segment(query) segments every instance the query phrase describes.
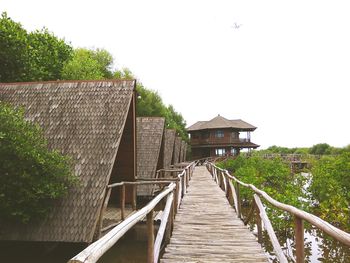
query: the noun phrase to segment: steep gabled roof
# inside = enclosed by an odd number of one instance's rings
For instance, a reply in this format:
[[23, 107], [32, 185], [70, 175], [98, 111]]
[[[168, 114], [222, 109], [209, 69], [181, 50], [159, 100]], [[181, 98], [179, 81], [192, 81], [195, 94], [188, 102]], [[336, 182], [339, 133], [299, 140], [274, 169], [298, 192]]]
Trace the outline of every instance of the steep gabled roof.
[[52, 213], [42, 222], [23, 226], [0, 226], [0, 240], [52, 241], [81, 242], [91, 242], [106, 189], [112, 170], [129, 110], [133, 101], [135, 81], [78, 81], [0, 84], [0, 100], [8, 102], [16, 107], [20, 106], [25, 108], [25, 117], [41, 126], [48, 141], [49, 148], [58, 150], [64, 154], [71, 156], [73, 161], [75, 174], [79, 177], [79, 186], [70, 190], [67, 196], [55, 203]]
[[166, 129], [164, 135], [164, 154], [163, 165], [165, 169], [170, 168], [171, 163], [173, 155], [176, 132], [174, 129]]
[[[163, 158], [160, 153], [162, 144], [164, 129], [165, 119], [162, 117], [138, 117], [136, 122], [137, 140], [137, 178], [154, 178], [157, 168], [159, 158]], [[139, 186], [137, 191], [138, 195], [150, 195], [151, 193], [152, 186]]]
[[181, 137], [176, 137], [175, 140], [174, 150], [172, 164], [176, 164], [180, 162], [180, 156], [182, 141]]
[[187, 128], [187, 131], [192, 131], [210, 129], [227, 128], [231, 128], [240, 130], [245, 131], [252, 131], [256, 129], [256, 127], [240, 119], [234, 120], [229, 120], [219, 115], [214, 118], [208, 121], [199, 121]]

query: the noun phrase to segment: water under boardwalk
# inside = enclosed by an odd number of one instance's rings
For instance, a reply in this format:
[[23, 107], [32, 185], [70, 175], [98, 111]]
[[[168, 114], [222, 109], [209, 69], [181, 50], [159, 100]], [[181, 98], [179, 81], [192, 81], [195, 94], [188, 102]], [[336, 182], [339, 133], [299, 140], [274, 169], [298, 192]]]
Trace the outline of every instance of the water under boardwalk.
[[237, 216], [234, 210], [230, 205], [223, 192], [213, 180], [211, 176], [204, 166], [200, 166], [195, 169], [188, 191], [183, 200], [175, 220], [174, 228], [170, 242], [167, 246], [160, 262], [164, 263], [187, 262], [253, 262], [257, 263], [264, 262], [269, 262], [261, 247], [254, 236]]

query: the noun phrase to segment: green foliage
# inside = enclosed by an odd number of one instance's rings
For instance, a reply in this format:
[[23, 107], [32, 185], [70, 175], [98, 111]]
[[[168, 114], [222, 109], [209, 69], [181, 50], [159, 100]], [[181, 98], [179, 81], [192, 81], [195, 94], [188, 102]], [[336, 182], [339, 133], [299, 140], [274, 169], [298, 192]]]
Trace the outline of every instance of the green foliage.
[[15, 22], [8, 17], [6, 13], [2, 13], [0, 21], [0, 82], [12, 82], [26, 80], [27, 78], [27, 71], [29, 67], [28, 38], [26, 30], [22, 28], [21, 24]]
[[47, 143], [39, 126], [26, 121], [22, 110], [14, 109], [10, 106], [0, 102], [0, 212], [0, 220], [7, 220], [16, 221], [24, 223], [44, 217], [50, 210], [53, 201], [65, 195], [70, 187], [76, 184], [77, 179], [73, 176], [71, 168], [70, 159], [55, 151], [48, 151]]
[[312, 168], [312, 183], [309, 189], [312, 194], [316, 206], [314, 210], [322, 218], [346, 230], [350, 230], [350, 217], [349, 213], [350, 201], [350, 152], [345, 152], [337, 156], [326, 156], [315, 162]]
[[56, 80], [61, 79], [61, 75], [63, 68], [64, 64], [71, 58], [73, 50], [71, 46], [65, 43], [65, 41], [56, 37], [46, 29], [31, 32], [28, 36], [30, 63], [29, 75], [31, 80], [37, 81], [42, 80]]
[[61, 72], [64, 64], [70, 59], [72, 52], [72, 47], [63, 40], [56, 37], [46, 29], [29, 33], [22, 27], [20, 23], [16, 23], [8, 17], [6, 13], [2, 13], [0, 21], [0, 82], [7, 82], [28, 81], [49, 80], [56, 80], [61, 78]]
[[317, 144], [310, 148], [309, 152], [310, 154], [319, 155], [328, 155], [332, 153], [332, 148], [329, 144], [325, 143], [319, 143], [321, 144]]
[[[288, 165], [279, 158], [271, 159], [265, 159], [257, 155], [247, 158], [241, 155], [240, 155], [235, 159], [229, 159], [218, 164], [222, 168], [226, 169], [233, 173], [238, 179], [246, 183], [252, 184], [265, 192], [278, 201], [298, 207], [303, 209], [307, 209], [307, 205], [304, 201], [305, 194], [302, 189], [306, 179], [299, 174], [295, 175], [291, 175]], [[293, 219], [290, 214], [274, 208], [267, 203], [269, 202], [264, 202], [267, 207], [266, 210], [269, 217], [276, 229], [283, 229], [288, 228], [291, 226]], [[243, 199], [243, 203], [249, 203], [253, 198], [253, 191], [245, 187], [240, 187], [241, 198]]]
[[146, 89], [140, 82], [137, 86], [138, 99], [136, 104], [137, 116], [152, 116], [165, 117], [166, 127], [170, 129], [175, 129], [178, 135], [182, 137], [182, 139], [187, 141], [188, 139], [186, 128], [186, 123], [180, 113], [176, 112], [172, 105], [165, 106], [161, 98], [157, 92], [150, 90]]
[[[265, 159], [259, 156], [255, 155], [249, 158], [240, 155], [235, 159], [230, 159], [220, 164], [220, 166], [234, 173], [235, 176], [244, 182], [255, 185], [258, 188], [263, 190], [277, 200], [283, 202], [300, 207], [303, 205], [297, 198], [304, 195], [301, 190], [301, 187], [296, 186], [302, 186], [304, 179], [297, 175], [291, 176], [289, 166], [279, 158], [271, 159]], [[249, 199], [251, 198], [251, 190], [248, 191], [242, 187], [242, 193], [244, 198]]]
[[63, 79], [74, 80], [96, 80], [112, 78], [113, 74], [111, 67], [113, 63], [113, 59], [112, 55], [103, 49], [99, 49], [93, 50], [83, 48], [79, 48], [74, 50], [72, 59], [66, 63], [63, 69], [62, 76]]

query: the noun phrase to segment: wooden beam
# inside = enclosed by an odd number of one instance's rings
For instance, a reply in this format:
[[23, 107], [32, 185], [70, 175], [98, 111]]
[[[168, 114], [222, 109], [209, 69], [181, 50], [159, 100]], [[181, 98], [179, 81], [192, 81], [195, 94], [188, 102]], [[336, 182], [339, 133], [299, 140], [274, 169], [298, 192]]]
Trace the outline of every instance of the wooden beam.
[[[171, 210], [173, 201], [173, 197], [174, 197], [173, 193], [170, 193], [167, 198], [165, 207], [162, 215], [161, 222], [160, 226], [159, 227], [155, 243], [154, 242], [153, 261], [155, 263], [157, 263], [159, 257], [161, 244], [163, 239], [167, 224], [168, 220], [170, 221], [171, 220], [170, 215]], [[153, 223], [153, 218], [152, 220], [152, 225]]]

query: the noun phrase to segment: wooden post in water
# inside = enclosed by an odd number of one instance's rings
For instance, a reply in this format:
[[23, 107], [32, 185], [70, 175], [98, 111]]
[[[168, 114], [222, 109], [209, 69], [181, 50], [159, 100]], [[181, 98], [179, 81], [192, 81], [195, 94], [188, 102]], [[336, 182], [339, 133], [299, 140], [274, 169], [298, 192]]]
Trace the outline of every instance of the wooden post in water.
[[121, 220], [124, 220], [125, 218], [125, 187], [124, 183], [121, 187], [120, 198], [121, 215]]
[[296, 216], [295, 217], [295, 233], [296, 251], [296, 263], [304, 263], [304, 224], [302, 219]]
[[150, 263], [154, 263], [154, 229], [153, 218], [153, 214], [154, 210], [152, 209], [147, 215], [147, 226], [148, 244], [148, 249], [147, 262]]

